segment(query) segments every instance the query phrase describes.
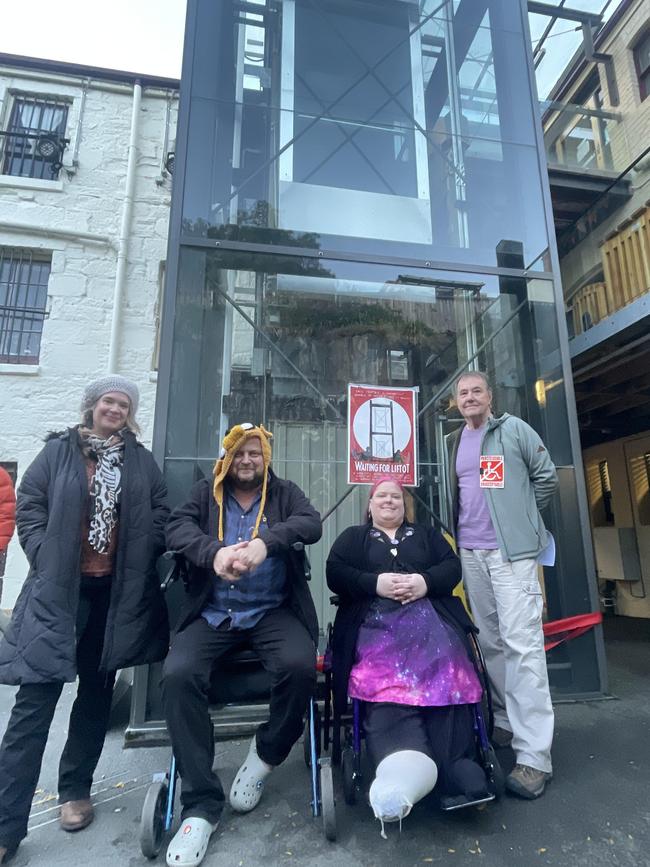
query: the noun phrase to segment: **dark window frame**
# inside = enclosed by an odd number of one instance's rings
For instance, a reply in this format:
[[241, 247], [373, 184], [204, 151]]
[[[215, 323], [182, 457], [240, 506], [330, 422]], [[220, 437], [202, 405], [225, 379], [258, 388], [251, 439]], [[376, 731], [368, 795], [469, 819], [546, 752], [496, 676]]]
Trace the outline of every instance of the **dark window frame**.
[[[633, 55], [639, 90], [641, 101], [644, 101], [650, 94], [650, 28], [647, 28], [636, 41], [632, 48]], [[641, 59], [641, 49], [647, 45], [648, 59], [644, 67], [642, 66]]]
[[43, 325], [46, 315], [48, 282], [51, 271], [51, 256], [26, 248], [0, 247], [0, 363], [11, 364], [39, 364]]
[[[0, 174], [4, 175], [42, 180], [58, 180], [61, 166], [60, 157], [67, 142], [65, 135], [71, 103], [69, 99], [27, 92], [13, 92], [9, 114], [3, 134], [0, 138], [1, 158]], [[42, 137], [52, 138], [59, 145], [56, 158], [48, 159], [38, 154], [36, 148], [38, 140]]]

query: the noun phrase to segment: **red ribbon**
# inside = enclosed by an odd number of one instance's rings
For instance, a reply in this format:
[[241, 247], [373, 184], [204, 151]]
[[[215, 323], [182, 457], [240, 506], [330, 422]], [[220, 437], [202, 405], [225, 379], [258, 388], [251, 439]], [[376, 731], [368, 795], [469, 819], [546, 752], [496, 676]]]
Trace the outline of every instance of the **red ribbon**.
[[594, 626], [602, 622], [603, 616], [601, 612], [592, 612], [584, 614], [577, 615], [542, 624], [545, 638], [560, 636], [549, 640], [545, 641], [545, 650], [547, 651], [569, 640], [571, 640], [585, 633]]

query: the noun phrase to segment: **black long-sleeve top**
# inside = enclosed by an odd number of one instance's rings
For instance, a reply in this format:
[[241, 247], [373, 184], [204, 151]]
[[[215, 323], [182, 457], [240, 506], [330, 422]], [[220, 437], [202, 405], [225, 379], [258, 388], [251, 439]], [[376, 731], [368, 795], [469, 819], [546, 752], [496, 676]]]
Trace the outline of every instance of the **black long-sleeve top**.
[[465, 639], [468, 632], [475, 629], [460, 600], [451, 594], [461, 578], [460, 560], [436, 528], [406, 523], [401, 528], [397, 556], [392, 554], [393, 549], [387, 544], [384, 561], [378, 572], [376, 553], [370, 557], [370, 546], [379, 544], [372, 538], [373, 528], [371, 524], [350, 527], [336, 539], [327, 560], [326, 575], [329, 588], [339, 596], [339, 603], [332, 636], [332, 654], [335, 708], [340, 712], [344, 710], [347, 700], [347, 689], [350, 672], [354, 663], [356, 646], [359, 629], [376, 595], [377, 576], [382, 572], [417, 573], [422, 575], [427, 585], [427, 596], [437, 613]]

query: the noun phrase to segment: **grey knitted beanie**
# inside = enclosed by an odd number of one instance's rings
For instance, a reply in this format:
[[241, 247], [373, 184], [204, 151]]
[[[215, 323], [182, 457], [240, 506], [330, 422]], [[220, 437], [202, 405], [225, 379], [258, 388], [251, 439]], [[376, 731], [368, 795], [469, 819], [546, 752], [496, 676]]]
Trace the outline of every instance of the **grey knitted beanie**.
[[88, 384], [84, 390], [81, 405], [81, 411], [84, 413], [93, 408], [99, 399], [104, 395], [110, 392], [120, 392], [126, 394], [130, 400], [132, 417], [135, 417], [139, 402], [139, 391], [137, 385], [129, 380], [117, 374], [112, 374], [96, 380]]

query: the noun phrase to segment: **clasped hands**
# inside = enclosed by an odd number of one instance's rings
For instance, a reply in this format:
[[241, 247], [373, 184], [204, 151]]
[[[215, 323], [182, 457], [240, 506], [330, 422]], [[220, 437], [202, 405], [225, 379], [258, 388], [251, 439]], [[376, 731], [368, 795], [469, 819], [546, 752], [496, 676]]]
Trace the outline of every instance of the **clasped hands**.
[[245, 573], [251, 571], [262, 563], [267, 555], [267, 547], [262, 539], [258, 538], [249, 541], [245, 541], [220, 548], [213, 560], [213, 567], [216, 574], [225, 580], [236, 581]]
[[376, 591], [378, 595], [405, 604], [424, 597], [427, 592], [427, 586], [424, 578], [421, 574], [413, 573], [408, 574], [394, 573], [380, 573], [377, 579]]

